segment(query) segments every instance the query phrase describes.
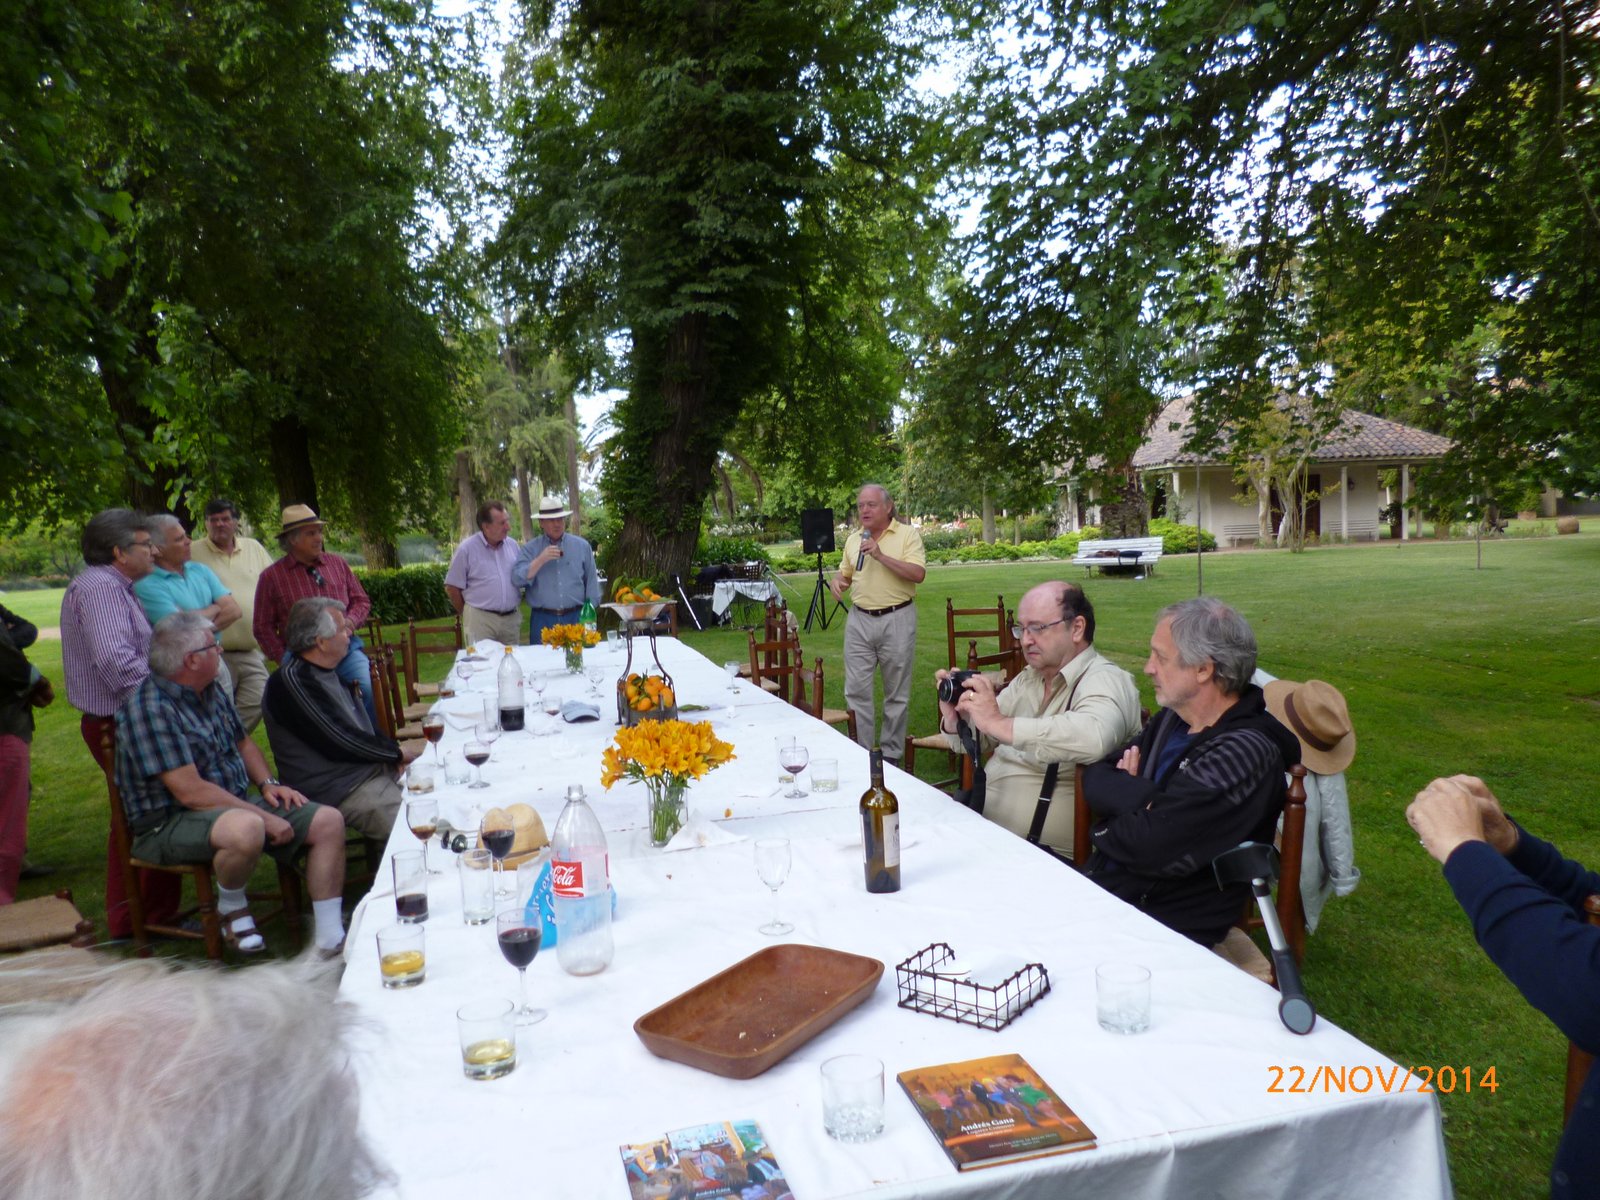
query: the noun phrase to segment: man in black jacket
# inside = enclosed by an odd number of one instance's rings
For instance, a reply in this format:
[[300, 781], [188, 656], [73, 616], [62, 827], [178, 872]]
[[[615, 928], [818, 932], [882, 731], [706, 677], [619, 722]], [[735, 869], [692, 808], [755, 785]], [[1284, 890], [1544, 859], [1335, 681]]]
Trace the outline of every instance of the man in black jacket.
[[49, 705], [54, 699], [53, 685], [30, 664], [23, 653], [38, 637], [35, 625], [0, 606], [0, 905], [12, 903], [23, 868], [30, 794], [30, 747], [34, 726], [33, 709]]
[[1085, 770], [1085, 797], [1095, 819], [1087, 874], [1106, 889], [1182, 934], [1211, 948], [1221, 942], [1250, 900], [1248, 884], [1219, 889], [1210, 865], [1217, 854], [1244, 841], [1271, 841], [1284, 799], [1284, 772], [1300, 758], [1298, 741], [1266, 709], [1262, 690], [1249, 682], [1256, 660], [1256, 640], [1246, 620], [1220, 600], [1202, 597], [1174, 604], [1159, 612], [1145, 671], [1154, 684], [1160, 710], [1133, 743]]

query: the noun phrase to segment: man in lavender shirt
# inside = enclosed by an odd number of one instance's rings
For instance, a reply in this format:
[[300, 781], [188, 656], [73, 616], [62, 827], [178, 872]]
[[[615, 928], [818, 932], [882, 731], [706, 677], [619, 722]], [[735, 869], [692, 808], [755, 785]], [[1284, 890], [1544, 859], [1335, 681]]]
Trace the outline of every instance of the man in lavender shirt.
[[511, 577], [520, 550], [516, 542], [508, 537], [510, 521], [505, 504], [491, 500], [480, 506], [475, 517], [480, 531], [463, 540], [456, 548], [445, 578], [445, 589], [453, 608], [462, 621], [466, 642], [491, 639], [507, 646], [519, 643], [519, 589]]
[[[82, 713], [80, 731], [94, 759], [109, 776], [114, 762], [104, 751], [104, 736], [114, 730], [117, 705], [147, 676], [151, 627], [134, 592], [134, 583], [150, 573], [155, 563], [148, 520], [128, 508], [113, 508], [100, 512], [86, 524], [80, 545], [86, 565], [63, 595], [60, 623], [64, 679], [69, 702]], [[179, 876], [142, 870], [138, 884], [147, 918], [154, 923], [168, 920], [177, 910], [181, 886]], [[127, 937], [133, 932], [123, 874], [108, 833], [106, 900], [108, 933], [113, 937]]]

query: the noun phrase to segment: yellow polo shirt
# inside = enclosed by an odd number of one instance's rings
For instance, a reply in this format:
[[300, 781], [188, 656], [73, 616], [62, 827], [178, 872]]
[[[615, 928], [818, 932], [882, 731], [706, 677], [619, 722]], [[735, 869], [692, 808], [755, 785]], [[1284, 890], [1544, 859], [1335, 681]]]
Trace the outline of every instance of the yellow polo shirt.
[[[877, 610], [901, 604], [914, 598], [917, 585], [897, 575], [870, 555], [858, 575], [855, 569], [862, 537], [859, 529], [847, 537], [841, 561], [841, 576], [850, 585], [852, 602], [857, 607]], [[878, 542], [884, 554], [895, 559], [926, 567], [926, 553], [919, 531], [914, 527], [892, 520]]]
[[193, 540], [191, 551], [192, 559], [211, 568], [232, 594], [242, 612], [241, 618], [220, 632], [223, 649], [230, 651], [245, 651], [259, 648], [253, 634], [253, 611], [258, 577], [274, 561], [261, 543], [250, 537], [236, 536], [234, 552], [230, 555], [218, 550], [205, 535]]

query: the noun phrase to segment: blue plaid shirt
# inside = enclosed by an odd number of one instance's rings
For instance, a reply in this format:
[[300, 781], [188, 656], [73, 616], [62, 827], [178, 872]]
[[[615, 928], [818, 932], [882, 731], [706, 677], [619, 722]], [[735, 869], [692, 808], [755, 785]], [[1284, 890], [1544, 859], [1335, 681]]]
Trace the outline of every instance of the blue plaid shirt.
[[144, 832], [181, 807], [161, 779], [162, 773], [193, 764], [202, 778], [244, 800], [249, 787], [248, 771], [237, 746], [246, 736], [231, 698], [214, 683], [200, 693], [152, 673], [127, 696], [116, 711], [116, 780], [132, 832]]

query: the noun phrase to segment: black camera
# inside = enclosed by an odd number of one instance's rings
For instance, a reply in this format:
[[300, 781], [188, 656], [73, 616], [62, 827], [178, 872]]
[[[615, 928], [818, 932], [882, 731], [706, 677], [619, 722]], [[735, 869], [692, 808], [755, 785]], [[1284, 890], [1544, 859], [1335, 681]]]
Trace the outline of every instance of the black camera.
[[965, 680], [978, 676], [979, 672], [972, 670], [953, 670], [947, 674], [945, 678], [938, 682], [938, 699], [943, 703], [957, 704], [962, 696]]

